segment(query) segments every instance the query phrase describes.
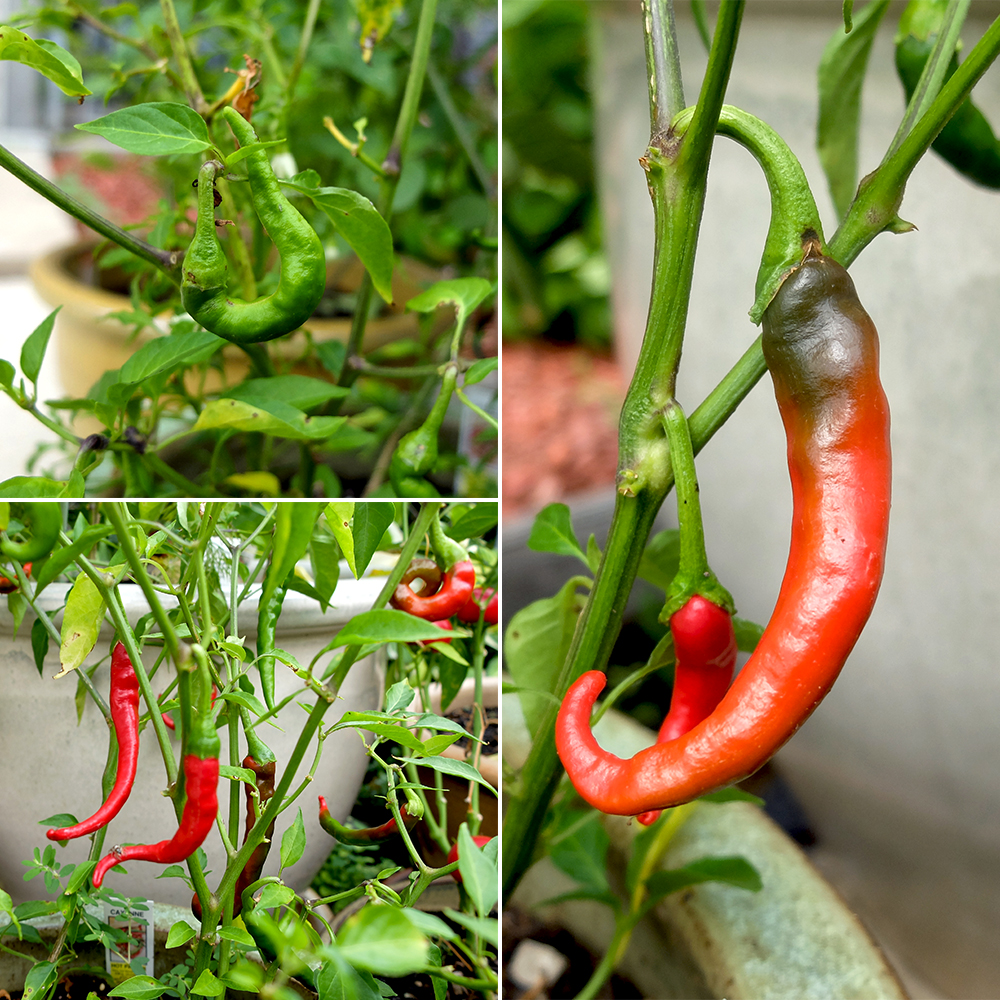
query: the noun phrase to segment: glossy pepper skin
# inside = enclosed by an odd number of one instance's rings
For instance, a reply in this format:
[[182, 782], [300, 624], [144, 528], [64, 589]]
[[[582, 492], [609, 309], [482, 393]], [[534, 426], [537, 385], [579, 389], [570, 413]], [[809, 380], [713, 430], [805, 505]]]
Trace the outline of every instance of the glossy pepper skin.
[[417, 595], [408, 585], [400, 583], [390, 601], [393, 606], [417, 617], [430, 621], [438, 621], [452, 617], [467, 603], [472, 594], [475, 582], [475, 570], [471, 561], [460, 561], [446, 571], [440, 589], [429, 596]]
[[[732, 619], [729, 611], [696, 594], [680, 609], [671, 616], [669, 624], [675, 651], [674, 680], [670, 708], [659, 730], [657, 743], [666, 743], [685, 734], [710, 715], [724, 696], [732, 679], [738, 650]], [[638, 822], [649, 825], [659, 817], [660, 810], [650, 810], [637, 816]]]
[[495, 590], [491, 588], [475, 588], [469, 600], [457, 613], [458, 619], [464, 623], [474, 624], [479, 622], [481, 611], [485, 625], [496, 625], [498, 621], [498, 596]]
[[261, 600], [258, 607], [258, 618], [256, 646], [257, 650], [257, 664], [260, 676], [263, 696], [268, 709], [273, 709], [275, 702], [275, 659], [273, 653], [275, 646], [275, 633], [287, 590], [286, 586], [278, 586], [266, 597]]
[[[313, 313], [322, 296], [326, 280], [325, 254], [321, 241], [310, 225], [286, 198], [271, 167], [267, 151], [260, 148], [245, 158], [254, 208], [280, 256], [281, 268], [277, 289], [268, 296], [248, 302], [227, 293], [228, 263], [215, 229], [214, 179], [220, 166], [212, 160], [200, 167], [198, 181], [198, 213], [195, 234], [183, 260], [181, 294], [184, 307], [205, 329], [236, 344], [247, 345], [274, 339], [298, 329]], [[232, 107], [224, 107], [221, 113], [242, 147], [258, 141], [254, 128]]]
[[118, 814], [130, 795], [137, 771], [139, 744], [138, 730], [139, 686], [132, 663], [122, 643], [118, 642], [112, 651], [109, 705], [118, 745], [118, 757], [115, 783], [107, 799], [93, 816], [71, 827], [49, 829], [46, 834], [49, 840], [64, 841], [80, 837], [94, 832], [107, 824]]
[[30, 528], [31, 536], [23, 541], [15, 541], [7, 537], [6, 533], [0, 534], [0, 551], [6, 556], [24, 564], [38, 560], [49, 554], [57, 542], [62, 525], [62, 512], [59, 504], [55, 502], [26, 502], [21, 505], [20, 519]]
[[194, 754], [187, 754], [183, 761], [186, 801], [178, 830], [172, 838], [150, 845], [117, 846], [97, 863], [93, 876], [93, 886], [99, 889], [107, 871], [116, 865], [129, 860], [145, 860], [163, 864], [181, 863], [192, 855], [202, 844], [211, 830], [218, 812], [217, 787], [219, 771], [218, 757], [203, 759]]
[[442, 576], [442, 571], [436, 562], [432, 559], [424, 557], [418, 557], [413, 559], [401, 579], [401, 584], [410, 585], [415, 579], [421, 579], [424, 588], [419, 592], [425, 596], [436, 592], [440, 587]]
[[[965, 98], [931, 144], [934, 151], [959, 172], [978, 185], [1000, 190], [1000, 143], [987, 119], [970, 98]], [[947, 7], [945, 0], [911, 0], [902, 16], [895, 49], [895, 65], [908, 102], [915, 91], [921, 75], [934, 47]], [[957, 54], [952, 53], [942, 84], [946, 82], [958, 68]]]
[[[459, 861], [459, 853], [458, 844], [456, 840], [452, 845], [447, 856], [446, 864], [451, 864]], [[482, 848], [489, 843], [492, 838], [484, 835], [476, 835], [471, 838], [477, 847]], [[455, 869], [452, 875], [456, 882], [462, 883], [463, 880], [459, 869]]]
[[774, 612], [753, 654], [713, 713], [683, 736], [646, 749], [626, 761], [600, 749], [589, 727], [590, 710], [606, 679], [598, 670], [583, 674], [569, 690], [557, 718], [556, 743], [560, 757], [578, 791], [590, 804], [607, 813], [629, 815], [679, 804], [743, 778], [761, 766], [794, 734], [832, 686], [871, 612], [882, 577], [890, 500], [889, 412], [878, 376], [878, 342], [875, 327], [859, 302], [851, 278], [839, 264], [810, 249], [802, 264], [786, 278], [764, 315], [763, 345], [786, 435], [793, 500], [793, 520], [789, 557]]
[[[351, 828], [340, 823], [332, 816], [324, 796], [320, 795], [318, 799], [319, 803], [319, 822], [324, 831], [339, 841], [353, 845], [364, 845], [385, 840], [398, 832], [398, 826], [394, 816], [380, 826], [364, 828]], [[418, 819], [409, 813], [405, 804], [400, 807], [400, 814], [407, 829], [411, 828]]]

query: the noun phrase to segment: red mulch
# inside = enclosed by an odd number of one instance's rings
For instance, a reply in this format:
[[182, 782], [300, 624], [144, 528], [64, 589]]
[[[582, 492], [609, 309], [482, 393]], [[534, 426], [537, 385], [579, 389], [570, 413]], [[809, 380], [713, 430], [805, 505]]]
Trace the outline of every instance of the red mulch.
[[612, 358], [575, 347], [534, 341], [504, 343], [502, 386], [502, 493], [504, 517], [526, 514], [552, 502], [563, 500], [575, 493], [614, 483], [617, 463], [617, 420], [627, 384]]

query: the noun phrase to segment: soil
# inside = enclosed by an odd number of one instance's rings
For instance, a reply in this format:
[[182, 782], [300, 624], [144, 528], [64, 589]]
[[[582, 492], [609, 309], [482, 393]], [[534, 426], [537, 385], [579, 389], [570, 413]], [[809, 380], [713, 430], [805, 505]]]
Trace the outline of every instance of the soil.
[[614, 485], [617, 462], [617, 420], [627, 385], [612, 357], [572, 345], [559, 345], [542, 341], [506, 342], [503, 347], [502, 440], [503, 475], [502, 498], [505, 518], [533, 513], [545, 505], [597, 487]]
[[[483, 745], [481, 751], [482, 755], [492, 755], [498, 753], [498, 720], [499, 710], [495, 706], [485, 708], [486, 725], [482, 735]], [[448, 711], [445, 716], [471, 733], [472, 729], [472, 712], [470, 708]], [[460, 737], [452, 746], [466, 748], [471, 744], [471, 737]]]

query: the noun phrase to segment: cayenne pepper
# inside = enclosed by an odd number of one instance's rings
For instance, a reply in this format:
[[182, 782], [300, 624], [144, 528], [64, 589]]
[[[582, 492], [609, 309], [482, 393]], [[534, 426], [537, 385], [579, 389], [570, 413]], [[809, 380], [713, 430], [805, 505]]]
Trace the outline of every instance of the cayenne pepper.
[[107, 799], [93, 816], [70, 827], [49, 829], [46, 834], [49, 840], [65, 841], [92, 833], [109, 823], [119, 812], [130, 795], [136, 777], [139, 747], [138, 726], [139, 686], [131, 660], [122, 643], [118, 641], [112, 652], [110, 678], [110, 710], [118, 745], [118, 757], [115, 783]]
[[592, 805], [607, 813], [629, 815], [682, 803], [752, 774], [794, 734], [832, 686], [870, 615], [881, 582], [888, 529], [891, 483], [888, 406], [878, 377], [878, 339], [875, 327], [859, 301], [852, 279], [838, 262], [824, 256], [807, 232], [803, 262], [785, 278], [763, 316], [763, 348], [786, 433], [793, 500], [793, 518], [789, 557], [774, 612], [751, 658], [711, 715], [684, 735], [623, 760], [599, 748], [589, 726], [591, 707], [607, 681], [600, 671], [587, 671], [570, 687], [559, 713], [555, 737], [559, 755], [576, 789]]
[[[350, 828], [339, 822], [332, 816], [324, 796], [319, 795], [319, 822], [324, 831], [339, 841], [351, 845], [363, 845], [385, 840], [398, 832], [395, 816], [379, 826], [363, 828]], [[411, 828], [419, 818], [409, 812], [405, 803], [400, 808], [400, 814], [407, 829]]]

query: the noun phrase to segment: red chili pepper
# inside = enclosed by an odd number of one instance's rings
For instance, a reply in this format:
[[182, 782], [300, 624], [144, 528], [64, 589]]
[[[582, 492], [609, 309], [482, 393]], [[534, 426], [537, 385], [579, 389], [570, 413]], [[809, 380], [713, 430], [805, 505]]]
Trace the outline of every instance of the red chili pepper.
[[[732, 619], [728, 611], [696, 594], [679, 610], [670, 617], [670, 629], [673, 639], [675, 654], [674, 680], [670, 708], [659, 730], [657, 743], [666, 743], [683, 735], [710, 715], [725, 694], [731, 681], [738, 651]], [[660, 816], [660, 809], [640, 813], [637, 818], [640, 823], [650, 825]]]
[[810, 248], [802, 264], [786, 278], [764, 315], [763, 346], [787, 436], [793, 499], [792, 535], [788, 563], [773, 615], [754, 653], [712, 715], [681, 737], [646, 749], [625, 762], [599, 748], [589, 727], [590, 710], [606, 679], [600, 671], [587, 672], [569, 689], [557, 719], [556, 742], [559, 755], [579, 793], [590, 803], [606, 813], [628, 815], [679, 804], [740, 779], [756, 770], [794, 734], [832, 686], [871, 612], [882, 577], [890, 498], [889, 413], [879, 380], [877, 331], [857, 298], [854, 285], [843, 266]]
[[[451, 864], [457, 862], [459, 858], [458, 844], [456, 840], [452, 845], [447, 857], [446, 864]], [[472, 838], [477, 847], [482, 848], [493, 838], [481, 835], [475, 835]], [[452, 875], [456, 882], [461, 883], [463, 880], [459, 869], [455, 869]]]
[[71, 827], [48, 829], [46, 836], [51, 840], [63, 841], [76, 838], [92, 833], [104, 826], [117, 815], [130, 795], [136, 775], [139, 748], [138, 727], [139, 686], [132, 663], [122, 643], [118, 641], [112, 652], [110, 679], [110, 709], [118, 745], [118, 759], [115, 783], [107, 799], [93, 816]]
[[498, 621], [498, 596], [494, 589], [475, 588], [471, 598], [457, 613], [459, 620], [465, 623], [475, 624], [479, 622], [481, 611], [485, 625], [495, 625]]
[[[242, 891], [259, 879], [270, 849], [275, 824], [273, 820], [267, 827], [264, 840], [254, 850], [237, 880], [234, 901], [234, 916], [242, 910]], [[253, 756], [249, 755], [243, 759], [243, 767], [251, 770], [255, 773], [261, 812], [274, 794], [275, 782], [275, 761], [269, 761], [261, 764], [257, 763]], [[251, 787], [246, 785], [246, 819], [244, 844], [249, 836], [257, 820], [254, 808], [254, 799]]]
[[[19, 586], [17, 579], [12, 579], [4, 576], [0, 576], [0, 595], [7, 594], [17, 591]], [[30, 577], [32, 564], [31, 562], [26, 562], [23, 567], [26, 576]]]
[[[160, 713], [165, 725], [171, 730], [175, 732], [176, 725], [172, 717], [167, 713]], [[213, 684], [211, 700], [211, 704], [213, 708], [218, 694], [216, 685]]]
[[450, 618], [467, 603], [472, 593], [475, 582], [475, 571], [472, 563], [468, 561], [460, 561], [455, 564], [445, 573], [440, 589], [430, 596], [417, 595], [407, 584], [400, 583], [391, 600], [393, 606], [417, 617], [430, 621], [435, 621]]
[[[445, 619], [438, 621], [434, 621], [430, 623], [446, 631], [453, 631], [454, 628], [450, 620]], [[426, 646], [432, 643], [437, 642], [451, 643], [452, 639], [449, 637], [442, 637], [441, 639], [423, 640], [419, 640], [419, 645]]]
[[[319, 819], [321, 827], [331, 836], [344, 843], [354, 845], [363, 845], [384, 840], [397, 833], [398, 829], [395, 817], [391, 817], [388, 821], [378, 826], [365, 828], [352, 828], [340, 823], [332, 816], [324, 796], [320, 795], [318, 799], [319, 803]], [[400, 808], [400, 814], [408, 830], [417, 822], [417, 817], [410, 814], [405, 803]]]

